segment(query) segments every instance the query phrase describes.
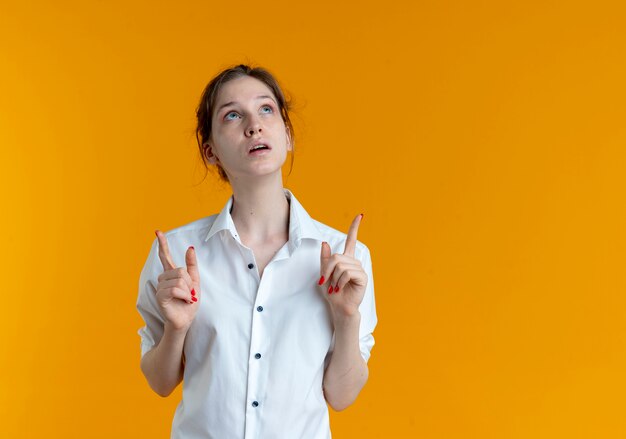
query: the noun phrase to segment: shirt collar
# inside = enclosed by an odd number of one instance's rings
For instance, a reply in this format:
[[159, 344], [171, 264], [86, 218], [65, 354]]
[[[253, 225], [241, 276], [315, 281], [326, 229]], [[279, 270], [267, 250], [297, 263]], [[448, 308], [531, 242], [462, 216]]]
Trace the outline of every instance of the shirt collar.
[[[314, 221], [299, 202], [290, 190], [283, 188], [285, 195], [290, 201], [289, 239], [288, 245], [291, 252], [300, 245], [301, 239], [313, 239], [321, 242], [325, 239]], [[238, 240], [236, 229], [230, 211], [232, 207], [234, 196], [231, 196], [213, 223], [205, 239], [207, 241], [218, 232], [225, 230], [229, 231]]]

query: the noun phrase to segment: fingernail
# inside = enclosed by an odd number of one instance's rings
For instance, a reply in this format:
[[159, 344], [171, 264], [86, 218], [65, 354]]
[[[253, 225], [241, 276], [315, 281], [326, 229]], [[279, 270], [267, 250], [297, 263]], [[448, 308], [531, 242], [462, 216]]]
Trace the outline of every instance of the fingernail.
[[335, 293], [339, 291], [339, 289], [338, 285], [336, 286], [335, 287], [334, 291]]
[[324, 283], [325, 279], [326, 278], [322, 275], [318, 283], [318, 285], [322, 285]]
[[198, 299], [196, 297], [192, 297], [192, 301], [195, 302], [197, 302]]
[[194, 246], [190, 246], [191, 249], [195, 250]]
[[155, 229], [155, 234], [158, 238], [158, 234], [156, 230]]
[[196, 290], [192, 288], [191, 293], [192, 296], [195, 296], [196, 295], [195, 291]]
[[364, 215], [365, 214], [361, 213], [361, 219], [363, 219]]
[[331, 285], [328, 290], [328, 294], [331, 294], [333, 292], [333, 288], [332, 285]]

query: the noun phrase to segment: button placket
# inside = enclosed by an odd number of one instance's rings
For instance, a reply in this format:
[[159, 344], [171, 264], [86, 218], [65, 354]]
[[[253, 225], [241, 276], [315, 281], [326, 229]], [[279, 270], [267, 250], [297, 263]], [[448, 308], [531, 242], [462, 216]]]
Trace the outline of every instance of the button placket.
[[[267, 326], [264, 320], [268, 320], [265, 312], [253, 312], [250, 346], [249, 364], [248, 367], [249, 395], [252, 400], [259, 402], [264, 388], [262, 381], [263, 371], [263, 364], [259, 361], [262, 356], [261, 352], [264, 350], [268, 337]], [[259, 290], [257, 297], [262, 293]]]
[[259, 423], [262, 422], [263, 402], [266, 395], [267, 380], [269, 373], [263, 352], [268, 352], [269, 339], [268, 324], [269, 315], [265, 306], [259, 304], [267, 302], [269, 292], [265, 292], [265, 285], [270, 285], [268, 278], [271, 274], [271, 268], [267, 267], [262, 280], [254, 276], [257, 287], [256, 295], [252, 310], [252, 316], [248, 363], [248, 381], [247, 392], [248, 402], [246, 412], [245, 438], [255, 438], [258, 433]]

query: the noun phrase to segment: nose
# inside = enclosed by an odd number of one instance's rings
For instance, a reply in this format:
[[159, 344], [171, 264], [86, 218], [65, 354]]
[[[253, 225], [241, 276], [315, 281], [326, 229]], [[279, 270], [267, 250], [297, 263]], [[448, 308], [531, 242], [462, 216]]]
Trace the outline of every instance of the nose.
[[258, 119], [253, 117], [249, 121], [249, 123], [246, 129], [246, 136], [251, 137], [255, 135], [256, 134], [261, 134], [262, 132], [262, 127]]

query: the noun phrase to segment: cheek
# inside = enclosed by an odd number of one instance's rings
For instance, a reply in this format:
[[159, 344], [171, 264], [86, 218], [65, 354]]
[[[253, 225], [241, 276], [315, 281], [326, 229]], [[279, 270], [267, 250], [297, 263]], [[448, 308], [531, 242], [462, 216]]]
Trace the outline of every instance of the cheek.
[[214, 144], [226, 144], [233, 141], [237, 139], [237, 128], [234, 122], [229, 124], [219, 124], [213, 127], [212, 139], [214, 140]]

